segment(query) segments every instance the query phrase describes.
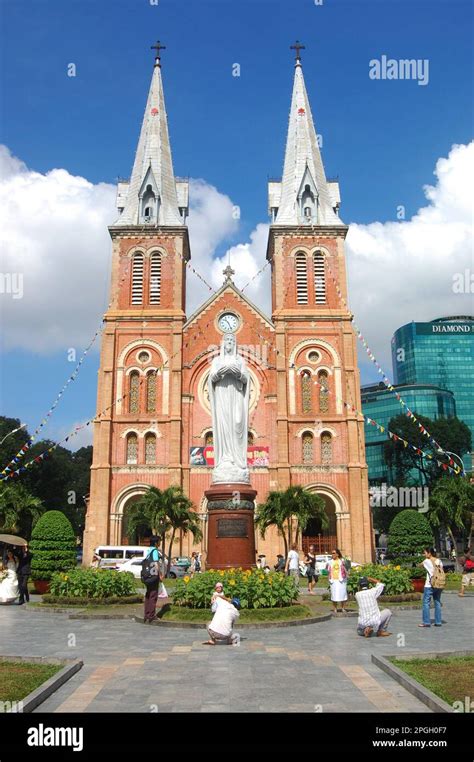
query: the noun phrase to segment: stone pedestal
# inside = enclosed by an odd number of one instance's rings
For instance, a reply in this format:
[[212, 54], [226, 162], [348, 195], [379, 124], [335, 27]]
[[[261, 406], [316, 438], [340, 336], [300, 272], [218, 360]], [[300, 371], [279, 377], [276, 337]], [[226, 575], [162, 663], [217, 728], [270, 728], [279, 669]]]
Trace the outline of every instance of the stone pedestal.
[[225, 569], [235, 567], [250, 568], [255, 565], [254, 503], [256, 492], [249, 484], [241, 484], [220, 483], [211, 486], [205, 493], [208, 503], [208, 548], [206, 564], [206, 569]]

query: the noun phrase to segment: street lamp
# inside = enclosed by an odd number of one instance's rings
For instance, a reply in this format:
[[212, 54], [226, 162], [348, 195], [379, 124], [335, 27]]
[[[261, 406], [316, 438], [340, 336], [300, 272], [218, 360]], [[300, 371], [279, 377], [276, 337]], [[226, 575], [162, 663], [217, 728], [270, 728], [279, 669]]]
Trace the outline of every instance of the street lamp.
[[466, 474], [463, 461], [460, 455], [450, 451], [445, 451], [440, 448], [436, 451], [440, 454], [445, 454], [455, 458], [459, 459], [463, 477]]
[[14, 429], [5, 435], [1, 441], [0, 440], [0, 445], [3, 444], [3, 443], [7, 437], [21, 430], [21, 429], [26, 427], [27, 425], [25, 422], [18, 427]]

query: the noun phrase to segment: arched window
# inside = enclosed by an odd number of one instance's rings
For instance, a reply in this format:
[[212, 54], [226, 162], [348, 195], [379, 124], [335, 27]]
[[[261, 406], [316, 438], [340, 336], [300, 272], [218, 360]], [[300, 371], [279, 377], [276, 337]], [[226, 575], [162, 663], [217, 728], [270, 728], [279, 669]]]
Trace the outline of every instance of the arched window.
[[302, 252], [298, 252], [295, 257], [297, 302], [297, 304], [308, 304], [308, 293], [307, 270], [307, 264], [306, 255]]
[[205, 447], [212, 446], [213, 446], [213, 435], [212, 431], [210, 431], [206, 433], [204, 441]]
[[327, 433], [323, 433], [321, 436], [321, 461], [323, 465], [327, 465], [332, 463], [332, 438], [331, 434]]
[[325, 261], [324, 256], [320, 251], [316, 251], [313, 256], [314, 270], [315, 303], [318, 305], [326, 303], [326, 289], [325, 266]]
[[302, 409], [303, 413], [308, 413], [312, 412], [312, 388], [311, 373], [306, 370], [302, 372], [301, 379], [301, 387], [302, 405]]
[[152, 371], [147, 374], [147, 412], [156, 412], [156, 371]]
[[145, 436], [145, 464], [156, 464], [156, 438], [155, 434], [150, 433]]
[[138, 464], [138, 436], [134, 433], [130, 433], [127, 437], [127, 464]]
[[318, 375], [319, 391], [319, 408], [320, 412], [324, 413], [329, 411], [329, 386], [328, 375], [326, 371], [322, 370]]
[[309, 432], [304, 432], [302, 436], [302, 456], [304, 464], [309, 464], [313, 463], [313, 435]]
[[129, 379], [129, 413], [139, 413], [139, 392], [140, 380], [138, 371], [131, 371]]
[[253, 435], [249, 430], [248, 435], [248, 446], [253, 446], [254, 444], [254, 437]]
[[131, 304], [143, 304], [143, 283], [144, 261], [143, 253], [137, 252], [133, 255], [132, 268], [132, 291]]
[[150, 279], [149, 298], [150, 304], [160, 304], [161, 284], [161, 254], [158, 252], [154, 252], [150, 258]]

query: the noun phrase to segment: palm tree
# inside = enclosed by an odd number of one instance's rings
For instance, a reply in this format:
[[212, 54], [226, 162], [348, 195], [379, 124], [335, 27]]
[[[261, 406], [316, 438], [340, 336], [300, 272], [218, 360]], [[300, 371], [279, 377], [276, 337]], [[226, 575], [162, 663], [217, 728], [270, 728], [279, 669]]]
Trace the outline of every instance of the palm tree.
[[293, 539], [294, 519], [296, 520], [295, 542], [298, 537], [299, 533], [304, 531], [311, 519], [320, 519], [323, 529], [329, 525], [325, 510], [325, 505], [323, 499], [315, 493], [309, 491], [298, 485], [289, 487], [284, 491], [274, 491], [270, 492], [265, 503], [258, 505], [255, 521], [260, 530], [261, 537], [264, 538], [268, 526], [276, 526], [279, 534], [283, 538], [286, 557]]
[[132, 532], [141, 527], [148, 526], [153, 533], [161, 537], [162, 541], [162, 555], [165, 559], [165, 550], [166, 534], [171, 530], [166, 574], [168, 574], [171, 562], [172, 547], [176, 533], [180, 529], [185, 535], [190, 531], [194, 539], [198, 541], [202, 538], [202, 534], [197, 516], [193, 509], [193, 504], [185, 495], [180, 487], [173, 485], [163, 490], [153, 487], [149, 488], [142, 498], [130, 506], [128, 513], [128, 531]]
[[447, 476], [440, 479], [435, 485], [429, 500], [429, 510], [427, 517], [431, 525], [436, 528], [441, 526], [445, 527], [451, 539], [454, 549], [456, 544], [453, 532], [453, 528], [465, 530], [468, 537], [468, 545], [470, 545], [473, 530], [474, 502], [474, 486], [470, 483], [468, 478]]
[[0, 528], [5, 532], [17, 533], [19, 525], [27, 520], [29, 520], [33, 526], [39, 518], [44, 509], [44, 507], [41, 500], [30, 493], [23, 484], [16, 482], [13, 483], [10, 482], [0, 485]]

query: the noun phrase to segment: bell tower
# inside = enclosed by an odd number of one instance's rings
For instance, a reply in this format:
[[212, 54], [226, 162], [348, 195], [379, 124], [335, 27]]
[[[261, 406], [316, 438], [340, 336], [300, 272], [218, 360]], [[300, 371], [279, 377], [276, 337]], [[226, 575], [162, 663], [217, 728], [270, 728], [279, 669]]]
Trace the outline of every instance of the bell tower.
[[292, 47], [296, 52], [293, 89], [282, 181], [270, 181], [268, 191], [271, 222], [267, 253], [272, 269], [272, 314], [276, 338], [277, 396], [277, 464], [275, 477], [279, 490], [298, 483], [321, 495], [325, 502], [330, 523], [328, 545], [337, 546], [358, 562], [370, 561], [372, 538], [362, 416], [355, 411], [360, 411], [360, 384], [355, 341], [348, 304], [344, 243], [348, 228], [339, 217], [340, 196], [338, 182], [326, 178], [302, 70], [301, 51], [304, 47], [298, 42]]
[[84, 540], [84, 563], [89, 564], [94, 547], [100, 544], [121, 544], [124, 538], [127, 505], [142, 495], [150, 485], [163, 488], [172, 484], [182, 485], [181, 440], [182, 339], [185, 316], [186, 264], [190, 257], [189, 241], [186, 220], [188, 209], [188, 182], [174, 177], [161, 72], [161, 50], [165, 47], [159, 43], [151, 47], [156, 51], [151, 82], [130, 180], [119, 181], [117, 191], [118, 219], [109, 228], [112, 244], [112, 265], [110, 303], [104, 319], [94, 435], [90, 498], [87, 513]]

